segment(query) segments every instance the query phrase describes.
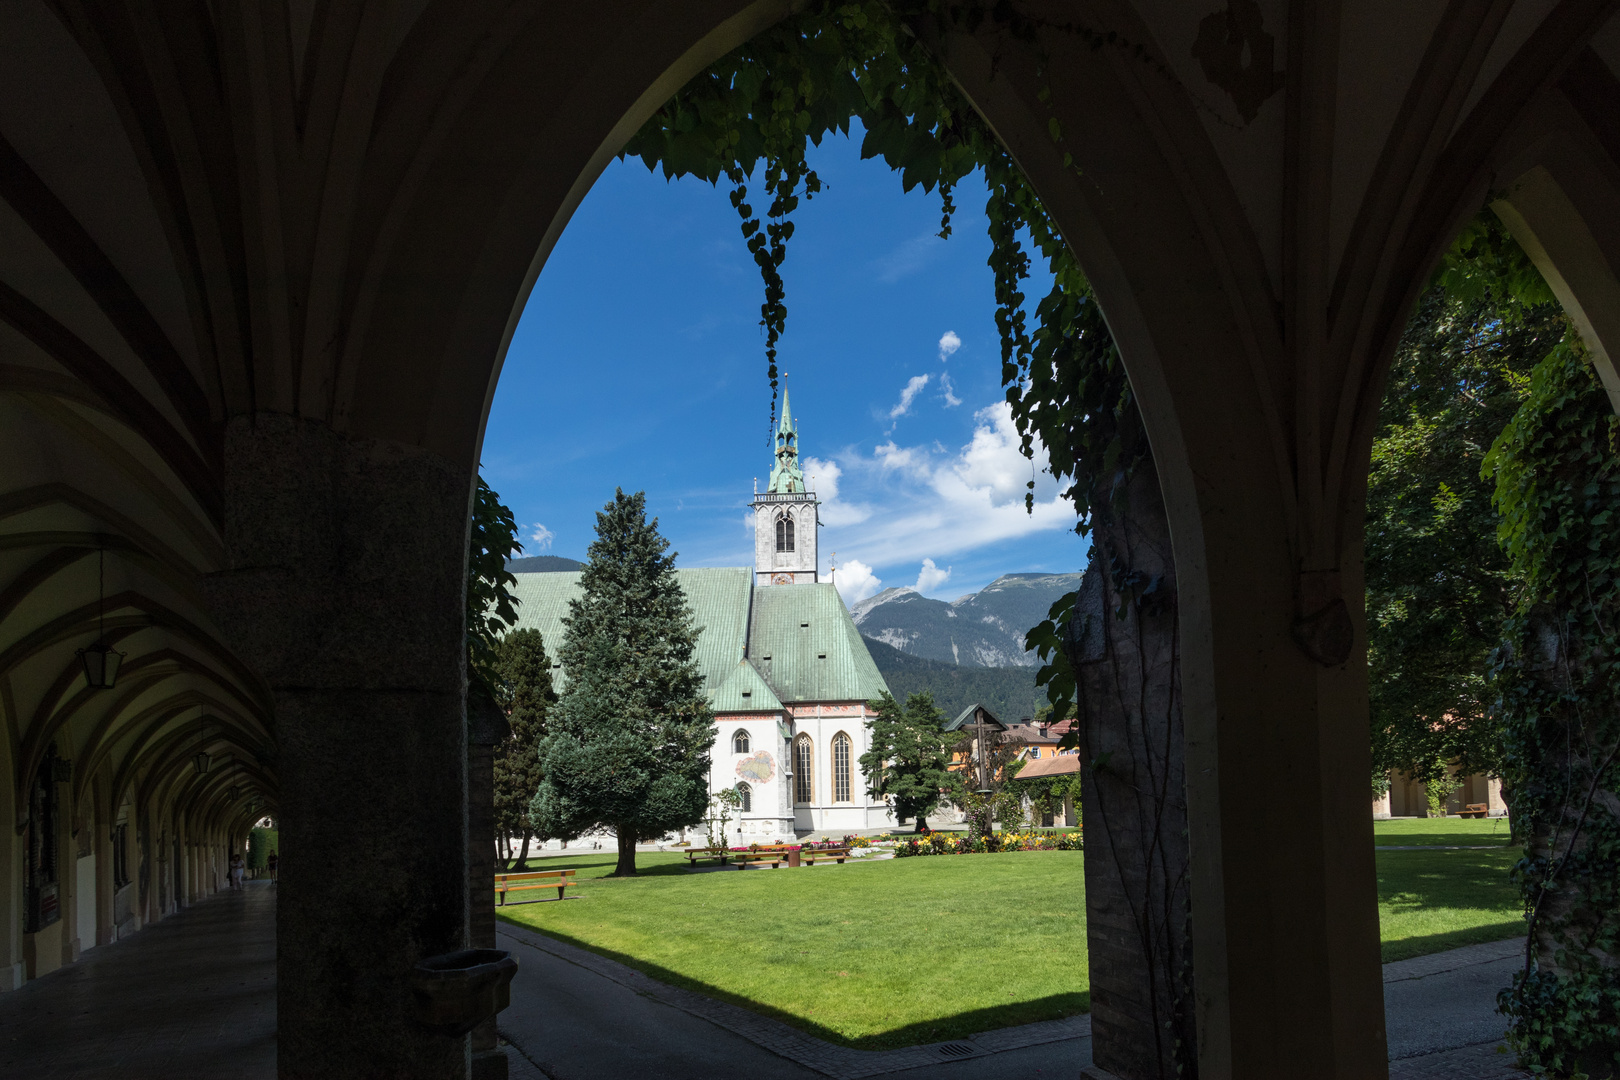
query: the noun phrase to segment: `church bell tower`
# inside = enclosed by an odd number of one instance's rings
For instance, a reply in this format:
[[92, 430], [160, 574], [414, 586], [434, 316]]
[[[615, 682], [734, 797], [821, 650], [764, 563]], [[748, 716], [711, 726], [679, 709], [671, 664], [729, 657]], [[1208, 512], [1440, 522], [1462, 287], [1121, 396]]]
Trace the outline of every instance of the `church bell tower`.
[[800, 462], [797, 427], [792, 419], [788, 395], [784, 389], [781, 419], [775, 435], [775, 459], [766, 492], [756, 492], [752, 505], [756, 516], [756, 585], [786, 585], [818, 582], [817, 536], [819, 525], [816, 497], [807, 488]]

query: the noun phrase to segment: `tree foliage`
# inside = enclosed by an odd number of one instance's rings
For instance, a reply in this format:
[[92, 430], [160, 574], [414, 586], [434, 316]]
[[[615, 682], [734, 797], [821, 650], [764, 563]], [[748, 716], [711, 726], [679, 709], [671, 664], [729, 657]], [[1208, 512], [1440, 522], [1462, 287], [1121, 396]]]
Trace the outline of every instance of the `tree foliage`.
[[[496, 650], [493, 670], [499, 682], [498, 699], [506, 708], [510, 736], [494, 750], [494, 808], [496, 835], [502, 838], [522, 836], [522, 847], [516, 858], [521, 866], [534, 831], [528, 809], [539, 789], [541, 777], [539, 745], [546, 732], [548, 712], [557, 699], [553, 689], [551, 663], [540, 631], [533, 629], [518, 629], [504, 636]], [[542, 842], [550, 837], [543, 833], [537, 838]]]
[[1510, 1019], [1509, 1037], [1524, 1063], [1546, 1073], [1611, 1070], [1620, 1062], [1620, 715], [1620, 456], [1620, 419], [1573, 334], [1534, 370], [1528, 398], [1490, 451], [1486, 466], [1494, 476], [1502, 542], [1522, 591], [1493, 668], [1494, 709], [1504, 737], [1502, 774], [1525, 855], [1516, 866], [1530, 926], [1525, 965], [1499, 1003]]
[[708, 803], [709, 751], [717, 731], [694, 654], [699, 633], [675, 573], [675, 554], [645, 514], [645, 494], [625, 495], [621, 489], [597, 516], [596, 537], [580, 580], [581, 596], [571, 602], [559, 655], [568, 679], [538, 748], [542, 780], [530, 809], [536, 833], [570, 839], [598, 826], [615, 829], [619, 846], [618, 875], [635, 874], [635, 844], [701, 821]]
[[522, 549], [514, 516], [480, 475], [474, 495], [470, 527], [466, 596], [466, 634], [472, 675], [492, 683], [491, 671], [501, 633], [517, 623], [516, 598], [508, 590], [517, 580], [506, 568], [507, 560]]
[[[1371, 462], [1365, 524], [1366, 598], [1374, 790], [1382, 790], [1392, 768], [1434, 788], [1447, 784], [1448, 768], [1462, 774], [1497, 772], [1501, 734], [1488, 720], [1488, 661], [1517, 598], [1507, 557], [1497, 542], [1492, 482], [1481, 476], [1487, 450], [1525, 400], [1534, 366], [1562, 339], [1568, 322], [1556, 304], [1519, 305], [1510, 297], [1493, 296], [1468, 263], [1454, 262], [1439, 274], [1440, 285], [1425, 295], [1397, 351], [1381, 407]], [[1511, 240], [1502, 230], [1471, 226], [1459, 251], [1488, 246], [1493, 265], [1520, 268], [1502, 253]]]
[[915, 817], [917, 832], [927, 830], [927, 816], [940, 805], [943, 790], [951, 785], [945, 736], [941, 729], [946, 717], [935, 704], [932, 695], [926, 691], [910, 694], [903, 706], [887, 691], [868, 705], [877, 714], [867, 721], [870, 749], [859, 757], [859, 763], [868, 780], [869, 796], [889, 799], [897, 821]]

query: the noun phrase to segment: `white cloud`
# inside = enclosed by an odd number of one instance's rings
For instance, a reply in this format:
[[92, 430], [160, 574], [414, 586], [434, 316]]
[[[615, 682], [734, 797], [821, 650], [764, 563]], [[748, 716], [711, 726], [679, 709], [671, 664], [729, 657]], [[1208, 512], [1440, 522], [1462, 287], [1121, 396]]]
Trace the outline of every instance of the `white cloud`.
[[536, 523], [531, 526], [530, 541], [531, 549], [535, 554], [549, 550], [556, 534], [541, 523]]
[[829, 503], [837, 500], [839, 492], [839, 479], [842, 473], [840, 466], [834, 461], [807, 456], [802, 460], [802, 469], [808, 479], [813, 480], [811, 488], [823, 503]]
[[911, 470], [918, 464], [921, 455], [925, 455], [927, 451], [920, 451], [913, 448], [901, 448], [891, 441], [875, 446], [873, 459], [878, 466], [886, 471], [901, 469]]
[[823, 526], [834, 527], [858, 524], [868, 519], [873, 513], [872, 508], [866, 504], [845, 502], [840, 499], [841, 466], [835, 461], [806, 456], [802, 462], [806, 476], [814, 479], [811, 486], [820, 503], [818, 514]]
[[922, 563], [915, 587], [918, 592], [926, 594], [931, 592], [948, 581], [951, 575], [952, 568], [948, 567], [942, 570], [937, 567], [932, 558], [924, 558]]
[[956, 407], [963, 403], [954, 393], [954, 386], [948, 374], [941, 373], [941, 385], [946, 407]]
[[940, 361], [944, 362], [962, 346], [961, 338], [953, 331], [948, 330], [939, 340], [938, 345]]
[[911, 378], [901, 393], [900, 401], [889, 411], [889, 419], [894, 420], [908, 414], [916, 397], [926, 386], [930, 379], [930, 375], [924, 374]]
[[875, 576], [871, 567], [857, 559], [849, 559], [835, 569], [834, 580], [836, 587], [847, 606], [851, 606], [876, 594], [882, 587], [882, 581]]
[[993, 506], [1016, 500], [1021, 504], [1029, 480], [1037, 478], [1036, 465], [1022, 454], [1020, 437], [1012, 420], [1010, 407], [1004, 402], [975, 412], [975, 419], [979, 421], [972, 439], [952, 467], [953, 472], [967, 488], [988, 490]]
[[939, 238], [936, 233], [929, 232], [905, 241], [887, 255], [876, 262], [877, 278], [880, 282], [887, 284], [893, 283], [922, 269], [939, 254], [945, 241]]
[[[891, 568], [920, 565], [924, 559], [941, 560], [1035, 533], [1074, 527], [1074, 507], [1058, 497], [1057, 486], [1047, 472], [1045, 448], [1036, 442], [1034, 463], [1021, 454], [1019, 437], [1007, 404], [998, 403], [974, 412], [975, 426], [970, 440], [953, 448], [932, 441], [906, 447], [889, 438], [866, 453], [854, 450], [838, 455], [838, 500], [823, 509], [822, 546], [856, 556], [864, 566]], [[1024, 499], [1030, 479], [1036, 480], [1034, 513], [1025, 512]]]

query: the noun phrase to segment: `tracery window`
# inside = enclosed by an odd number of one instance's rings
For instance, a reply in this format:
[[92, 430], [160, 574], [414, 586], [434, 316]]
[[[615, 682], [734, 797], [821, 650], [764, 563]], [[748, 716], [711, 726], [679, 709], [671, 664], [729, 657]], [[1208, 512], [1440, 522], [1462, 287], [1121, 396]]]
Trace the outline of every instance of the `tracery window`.
[[833, 781], [833, 802], [851, 802], [850, 793], [850, 776], [851, 740], [845, 733], [839, 732], [832, 741]]
[[752, 811], [752, 795], [751, 786], [745, 782], [739, 782], [736, 786], [736, 790], [740, 798], [740, 811], [744, 813], [748, 813]]
[[734, 735], [732, 742], [733, 752], [737, 754], [746, 754], [750, 752], [750, 737], [748, 732], [743, 729], [739, 729]]
[[813, 799], [813, 746], [809, 734], [799, 734], [793, 742], [794, 780], [794, 798], [796, 804], [810, 804]]
[[792, 518], [784, 513], [776, 519], [776, 551], [781, 552], [793, 552], [795, 548], [795, 527]]

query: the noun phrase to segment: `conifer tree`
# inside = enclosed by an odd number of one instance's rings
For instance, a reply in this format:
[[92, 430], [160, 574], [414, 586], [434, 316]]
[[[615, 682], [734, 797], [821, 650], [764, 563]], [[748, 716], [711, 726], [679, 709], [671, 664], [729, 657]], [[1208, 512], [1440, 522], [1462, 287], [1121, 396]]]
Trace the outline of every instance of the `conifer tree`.
[[[545, 733], [549, 709], [558, 699], [553, 690], [550, 661], [540, 631], [522, 628], [505, 636], [496, 650], [494, 670], [501, 684], [502, 702], [507, 708], [510, 737], [496, 748], [494, 763], [494, 808], [497, 836], [504, 840], [518, 834], [522, 839], [515, 865], [522, 867], [534, 831], [528, 811], [541, 780], [538, 746]], [[540, 833], [538, 840], [543, 843], [549, 836]]]
[[897, 821], [914, 816], [918, 833], [927, 830], [926, 818], [942, 801], [941, 790], [952, 786], [953, 779], [947, 767], [946, 739], [941, 729], [945, 718], [927, 690], [910, 694], [903, 708], [887, 690], [869, 705], [878, 714], [868, 721], [870, 749], [858, 760], [868, 779], [869, 794], [875, 798], [889, 796]]
[[621, 489], [597, 517], [597, 535], [581, 578], [582, 595], [571, 603], [560, 654], [568, 682], [552, 714], [538, 753], [543, 778], [530, 810], [536, 832], [568, 839], [597, 827], [611, 827], [618, 836], [619, 857], [615, 876], [635, 875], [635, 844], [699, 822], [708, 807], [709, 750], [717, 731], [694, 655], [699, 632], [675, 574], [675, 555], [645, 515], [645, 493], [626, 496]]

